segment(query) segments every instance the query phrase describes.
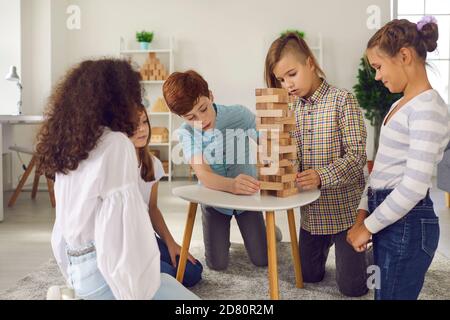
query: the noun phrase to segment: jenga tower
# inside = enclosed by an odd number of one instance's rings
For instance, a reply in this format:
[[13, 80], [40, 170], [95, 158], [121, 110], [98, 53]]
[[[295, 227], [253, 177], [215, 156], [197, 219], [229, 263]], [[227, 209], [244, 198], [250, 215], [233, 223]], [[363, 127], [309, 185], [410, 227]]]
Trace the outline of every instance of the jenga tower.
[[256, 125], [259, 132], [258, 157], [258, 174], [261, 185], [261, 194], [272, 195], [279, 197], [287, 197], [298, 193], [296, 182], [297, 167], [292, 160], [297, 160], [297, 149], [295, 139], [292, 139], [289, 132], [295, 129], [295, 119], [294, 112], [289, 110], [288, 105], [289, 100], [287, 91], [283, 89], [271, 88], [266, 89], [256, 89]]
[[152, 52], [150, 52], [148, 57], [146, 61], [142, 67], [140, 71], [142, 78], [142, 80], [166, 80], [168, 76], [168, 74], [164, 66], [156, 56], [156, 53]]

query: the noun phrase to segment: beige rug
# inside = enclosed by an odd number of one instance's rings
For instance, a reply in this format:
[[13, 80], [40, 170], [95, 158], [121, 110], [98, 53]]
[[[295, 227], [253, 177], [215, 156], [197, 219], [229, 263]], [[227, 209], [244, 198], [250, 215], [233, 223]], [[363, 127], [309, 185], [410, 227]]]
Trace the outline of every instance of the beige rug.
[[[232, 244], [230, 255], [230, 265], [226, 271], [218, 272], [204, 268], [203, 279], [192, 291], [204, 299], [209, 300], [233, 299], [248, 300], [263, 300], [268, 299], [268, 289], [267, 268], [258, 268], [253, 266], [249, 260], [242, 244]], [[292, 263], [290, 243], [283, 242], [278, 244], [278, 263], [280, 295], [281, 299], [296, 300], [306, 299], [323, 300], [334, 300], [349, 299], [340, 294], [335, 284], [334, 251], [332, 247], [327, 264], [327, 272], [324, 280], [317, 284], [305, 284], [305, 289], [296, 289], [295, 284], [295, 277]], [[22, 279], [13, 287], [0, 294], [0, 299], [6, 300], [25, 299], [37, 300], [45, 299], [47, 289], [52, 285], [62, 285], [64, 282], [53, 259]], [[438, 253], [435, 258], [427, 274], [424, 287], [421, 294], [420, 299], [437, 299], [450, 300], [450, 260]], [[202, 243], [193, 243], [190, 252], [204, 263]], [[373, 291], [360, 299], [373, 299]]]

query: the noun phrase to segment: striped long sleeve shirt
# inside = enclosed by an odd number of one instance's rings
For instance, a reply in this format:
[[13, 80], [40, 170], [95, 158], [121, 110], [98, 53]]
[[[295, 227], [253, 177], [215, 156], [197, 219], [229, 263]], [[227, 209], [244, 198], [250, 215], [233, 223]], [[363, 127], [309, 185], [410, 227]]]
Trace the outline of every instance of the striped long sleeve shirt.
[[368, 211], [368, 204], [367, 191], [369, 186], [373, 189], [394, 189], [389, 195], [364, 222], [368, 230], [373, 234], [378, 232], [399, 220], [415, 207], [417, 203], [425, 197], [431, 185], [432, 176], [437, 163], [442, 159], [444, 150], [450, 138], [450, 121], [447, 105], [435, 90], [431, 89], [418, 95], [409, 101], [396, 112], [386, 124], [386, 119], [401, 99], [394, 104], [383, 122], [380, 137], [380, 142], [373, 169], [360, 202], [359, 208]]

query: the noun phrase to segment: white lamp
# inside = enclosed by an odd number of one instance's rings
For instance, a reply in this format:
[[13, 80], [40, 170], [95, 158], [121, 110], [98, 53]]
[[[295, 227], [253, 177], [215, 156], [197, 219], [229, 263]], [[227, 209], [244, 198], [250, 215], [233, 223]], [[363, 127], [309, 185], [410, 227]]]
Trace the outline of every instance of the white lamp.
[[16, 66], [11, 66], [10, 69], [9, 73], [6, 75], [5, 79], [9, 81], [17, 82], [17, 85], [20, 91], [20, 98], [17, 104], [17, 115], [21, 115], [22, 113], [22, 84], [21, 86], [20, 78], [17, 73]]

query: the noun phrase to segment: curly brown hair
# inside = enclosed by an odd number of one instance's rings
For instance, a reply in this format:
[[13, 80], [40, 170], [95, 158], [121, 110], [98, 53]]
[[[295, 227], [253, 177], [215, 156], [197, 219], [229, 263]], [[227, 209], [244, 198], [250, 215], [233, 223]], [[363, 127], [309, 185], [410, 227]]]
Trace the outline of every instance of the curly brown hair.
[[37, 170], [49, 177], [54, 177], [55, 173], [67, 174], [69, 171], [76, 170], [81, 161], [87, 159], [90, 151], [94, 149], [105, 127], [132, 136], [137, 126], [137, 106], [141, 104], [141, 97], [140, 74], [132, 68], [129, 62], [119, 59], [110, 59], [106, 59], [84, 61], [67, 72], [66, 76], [60, 81], [51, 94], [44, 116], [44, 122], [37, 135], [36, 153], [38, 161]]

